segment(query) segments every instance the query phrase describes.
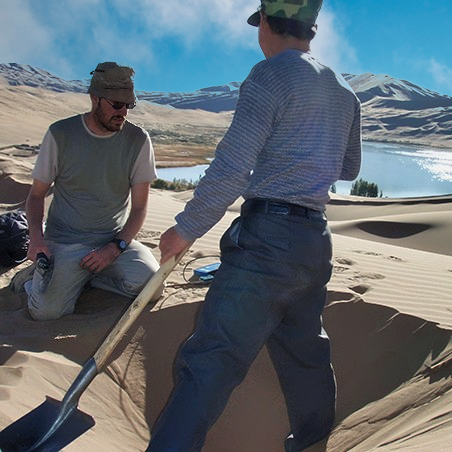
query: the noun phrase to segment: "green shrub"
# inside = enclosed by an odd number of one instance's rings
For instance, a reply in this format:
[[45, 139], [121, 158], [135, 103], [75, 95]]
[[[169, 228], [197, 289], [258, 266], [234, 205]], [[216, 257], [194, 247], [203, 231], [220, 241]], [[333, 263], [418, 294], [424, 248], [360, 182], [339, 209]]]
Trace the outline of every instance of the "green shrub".
[[199, 182], [199, 178], [196, 182], [192, 180], [188, 181], [185, 179], [175, 179], [171, 182], [166, 181], [162, 179], [157, 179], [151, 184], [151, 188], [175, 191], [179, 192], [180, 191], [195, 189]]
[[162, 179], [157, 178], [157, 179], [152, 182], [151, 186], [152, 188], [161, 189], [168, 189], [168, 182]]
[[379, 193], [378, 185], [374, 183], [369, 182], [361, 178], [353, 183], [350, 191], [350, 195], [362, 196], [367, 197], [378, 197], [378, 196], [382, 197], [382, 192]]

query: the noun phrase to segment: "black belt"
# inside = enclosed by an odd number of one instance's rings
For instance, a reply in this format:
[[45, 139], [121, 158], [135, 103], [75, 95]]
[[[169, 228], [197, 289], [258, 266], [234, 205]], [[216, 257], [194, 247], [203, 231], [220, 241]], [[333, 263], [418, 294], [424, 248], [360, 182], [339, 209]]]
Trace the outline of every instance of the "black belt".
[[251, 199], [246, 201], [242, 206], [242, 214], [245, 214], [249, 212], [269, 214], [280, 215], [291, 215], [305, 217], [309, 218], [312, 215], [318, 215], [323, 213], [313, 209], [312, 209], [294, 204], [265, 199]]

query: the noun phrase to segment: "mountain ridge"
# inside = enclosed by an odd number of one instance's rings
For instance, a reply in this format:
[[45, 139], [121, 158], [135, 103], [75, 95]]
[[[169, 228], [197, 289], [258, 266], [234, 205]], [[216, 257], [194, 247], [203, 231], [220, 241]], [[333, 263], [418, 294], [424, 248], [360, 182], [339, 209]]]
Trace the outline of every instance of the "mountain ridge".
[[[397, 79], [385, 74], [377, 74], [367, 73], [356, 75], [344, 73], [344, 78], [350, 85], [362, 103], [362, 119], [363, 139], [368, 140], [412, 144], [429, 145], [452, 148], [452, 97], [418, 86], [408, 81]], [[232, 82], [226, 85], [208, 87], [190, 92], [151, 92], [136, 90], [138, 100], [157, 105], [169, 106], [181, 110], [202, 110], [215, 113], [234, 111], [238, 99], [241, 82]], [[71, 92], [76, 93], [86, 93], [89, 83], [88, 79], [67, 81], [56, 76], [45, 70], [24, 64], [12, 63], [1, 63], [0, 68], [0, 75], [9, 86], [27, 86], [44, 89], [57, 93]]]

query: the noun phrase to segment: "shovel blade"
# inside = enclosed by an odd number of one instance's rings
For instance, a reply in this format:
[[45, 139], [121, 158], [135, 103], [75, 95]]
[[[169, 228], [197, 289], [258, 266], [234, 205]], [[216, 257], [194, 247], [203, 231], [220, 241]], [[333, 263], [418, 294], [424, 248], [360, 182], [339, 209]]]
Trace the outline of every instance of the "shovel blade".
[[52, 430], [62, 410], [62, 403], [47, 396], [46, 401], [30, 412], [10, 425], [0, 432], [0, 452], [26, 452], [30, 451], [43, 452], [57, 452], [80, 436], [95, 424], [94, 418], [76, 408], [71, 411], [67, 418], [49, 437], [47, 440], [36, 448], [32, 447], [42, 438]]

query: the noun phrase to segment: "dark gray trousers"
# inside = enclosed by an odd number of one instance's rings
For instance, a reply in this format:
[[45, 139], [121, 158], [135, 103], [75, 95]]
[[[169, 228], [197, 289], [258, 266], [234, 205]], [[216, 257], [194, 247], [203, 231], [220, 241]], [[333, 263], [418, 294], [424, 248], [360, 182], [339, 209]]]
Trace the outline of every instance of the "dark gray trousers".
[[326, 299], [326, 285], [331, 276], [332, 266], [331, 237], [324, 214], [307, 209], [305, 214], [264, 213], [247, 210], [246, 203], [241, 216], [234, 221], [221, 240], [222, 263], [214, 278], [203, 305], [195, 331], [182, 347], [176, 363], [176, 386], [165, 409], [154, 427], [148, 452], [187, 452], [200, 451], [208, 431], [221, 414], [233, 389], [242, 381], [261, 348], [266, 344], [284, 393], [291, 430], [285, 442], [286, 451], [299, 451], [328, 435], [334, 422], [336, 390], [334, 374], [330, 362], [330, 346], [328, 337], [323, 329], [321, 315]]

